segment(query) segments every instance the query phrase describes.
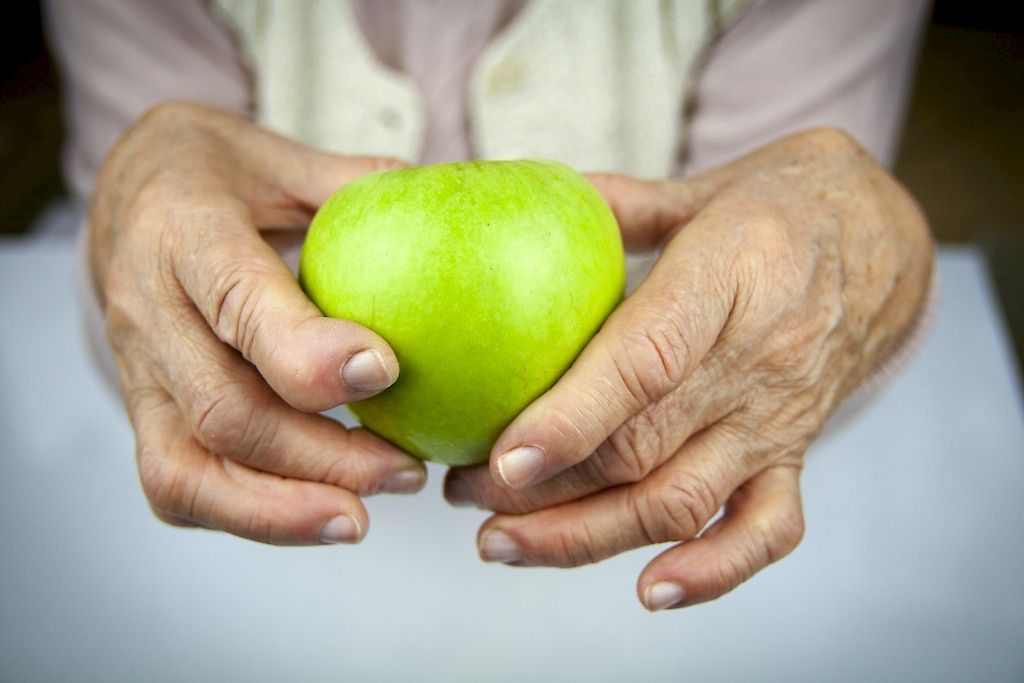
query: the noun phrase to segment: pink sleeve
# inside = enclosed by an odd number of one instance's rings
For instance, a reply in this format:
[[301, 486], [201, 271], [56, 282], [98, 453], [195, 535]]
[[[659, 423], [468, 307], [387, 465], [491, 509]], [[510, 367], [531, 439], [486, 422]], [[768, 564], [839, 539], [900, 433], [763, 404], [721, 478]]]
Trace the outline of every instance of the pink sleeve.
[[191, 99], [238, 112], [249, 111], [250, 87], [229, 34], [215, 21], [202, 0], [47, 0], [45, 8], [49, 39], [62, 73], [67, 138], [63, 161], [66, 180], [75, 197], [85, 202], [90, 195], [95, 176], [115, 140], [141, 113], [158, 102], [173, 99]]
[[886, 166], [891, 166], [895, 158], [905, 110], [913, 80], [919, 41], [930, 4], [929, 0], [754, 0], [714, 44], [696, 81], [683, 170], [688, 174], [726, 162], [788, 133], [817, 125], [838, 126], [851, 133]]
[[[198, 101], [233, 111], [246, 112], [250, 110], [250, 87], [230, 36], [215, 22], [202, 0], [47, 0], [45, 8], [49, 40], [62, 72], [67, 133], [63, 161], [66, 183], [82, 207], [90, 199], [96, 175], [112, 145], [128, 126], [147, 109], [160, 101], [179, 99]], [[78, 278], [87, 341], [104, 378], [117, 387], [116, 370], [104, 330], [103, 313], [89, 273], [83, 220], [78, 242]]]
[[[711, 50], [696, 83], [686, 150], [680, 171], [688, 175], [728, 161], [791, 132], [815, 126], [836, 126], [849, 132], [884, 165], [891, 168], [895, 160], [906, 107], [913, 82], [919, 43], [931, 0], [754, 0], [723, 34]], [[935, 266], [924, 304], [904, 337], [841, 405], [828, 425], [830, 429], [849, 418], [909, 362], [929, 331], [937, 302], [937, 270]]]

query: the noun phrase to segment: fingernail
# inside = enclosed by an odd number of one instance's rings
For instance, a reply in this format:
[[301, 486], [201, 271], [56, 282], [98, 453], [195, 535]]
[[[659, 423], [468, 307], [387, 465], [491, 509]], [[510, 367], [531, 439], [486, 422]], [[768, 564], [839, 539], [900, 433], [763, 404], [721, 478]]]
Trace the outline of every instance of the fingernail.
[[373, 349], [368, 349], [353, 355], [342, 368], [341, 374], [344, 384], [349, 388], [360, 393], [380, 391], [394, 383], [395, 379], [387, 368], [379, 352]]
[[522, 559], [522, 554], [516, 541], [508, 534], [500, 530], [493, 530], [485, 533], [480, 540], [479, 551], [482, 560], [490, 562], [514, 562]]
[[355, 543], [361, 541], [361, 527], [358, 521], [352, 515], [338, 515], [325, 522], [319, 531], [318, 539], [322, 544]]
[[544, 466], [545, 452], [539, 448], [534, 446], [522, 446], [509, 451], [503, 454], [498, 458], [497, 467], [500, 476], [509, 487], [518, 488], [531, 483], [541, 472]]
[[644, 597], [644, 602], [647, 609], [651, 611], [659, 611], [678, 604], [684, 600], [684, 591], [678, 584], [667, 581], [660, 581], [651, 585], [646, 589]]
[[411, 470], [403, 470], [395, 473], [386, 478], [382, 483], [380, 487], [380, 491], [391, 493], [413, 493], [419, 491], [423, 486], [425, 482], [425, 473], [417, 469]]
[[465, 480], [460, 477], [450, 477], [445, 483], [444, 491], [445, 499], [452, 505], [458, 507], [475, 507], [478, 503], [471, 487]]

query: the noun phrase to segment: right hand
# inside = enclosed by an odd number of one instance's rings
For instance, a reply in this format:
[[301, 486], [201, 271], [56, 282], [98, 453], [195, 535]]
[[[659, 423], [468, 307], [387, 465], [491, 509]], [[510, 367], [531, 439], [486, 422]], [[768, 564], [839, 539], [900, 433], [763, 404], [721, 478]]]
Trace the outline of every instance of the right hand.
[[402, 493], [420, 490], [426, 477], [424, 464], [363, 429], [349, 430], [318, 412], [373, 395], [391, 385], [398, 376], [398, 360], [383, 338], [352, 322], [325, 318], [305, 296], [291, 272], [258, 230], [262, 228], [305, 228], [317, 207], [339, 186], [359, 175], [400, 165], [395, 160], [328, 155], [276, 135], [232, 114], [194, 104], [168, 103], [150, 110], [126, 132], [108, 157], [97, 182], [90, 218], [89, 252], [93, 277], [105, 309], [107, 331], [119, 372], [122, 394], [136, 434], [136, 455], [142, 487], [157, 517], [173, 525], [206, 527], [273, 544], [360, 542], [369, 525], [360, 497], [379, 491]]

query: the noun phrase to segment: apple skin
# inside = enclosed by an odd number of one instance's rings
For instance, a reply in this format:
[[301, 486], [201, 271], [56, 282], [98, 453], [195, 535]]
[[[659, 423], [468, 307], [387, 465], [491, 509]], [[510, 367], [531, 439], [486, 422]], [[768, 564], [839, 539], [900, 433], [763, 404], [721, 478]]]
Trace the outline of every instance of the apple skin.
[[515, 416], [557, 381], [623, 297], [626, 273], [621, 236], [612, 212], [583, 176], [564, 164], [544, 161], [478, 161], [409, 168], [367, 175], [346, 185], [324, 203], [312, 221], [300, 258], [299, 279], [305, 291], [325, 315], [355, 321], [388, 340], [400, 363], [400, 379], [380, 395], [349, 405], [363, 425], [417, 457], [451, 465], [485, 463], [496, 438]]

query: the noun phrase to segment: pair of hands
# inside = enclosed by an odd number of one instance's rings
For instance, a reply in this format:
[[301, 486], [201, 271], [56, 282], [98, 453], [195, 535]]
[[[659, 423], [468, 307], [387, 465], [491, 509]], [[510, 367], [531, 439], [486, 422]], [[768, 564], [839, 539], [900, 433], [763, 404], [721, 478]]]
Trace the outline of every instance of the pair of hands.
[[[692, 604], [719, 596], [794, 548], [804, 532], [798, 480], [805, 450], [834, 408], [909, 329], [923, 300], [930, 274], [931, 243], [925, 222], [910, 196], [847, 135], [823, 128], [783, 139], [731, 164], [691, 179], [651, 182], [607, 174], [589, 176], [615, 212], [628, 250], [663, 250], [650, 276], [620, 305], [563, 378], [514, 420], [497, 441], [489, 466], [449, 470], [444, 490], [451, 503], [493, 509], [477, 540], [483, 559], [519, 565], [574, 566], [654, 543], [678, 542], [647, 566], [638, 580], [639, 599], [651, 610]], [[370, 524], [360, 498], [377, 492], [412, 493], [426, 482], [423, 464], [362, 428], [350, 430], [317, 413], [380, 392], [398, 378], [398, 362], [384, 339], [355, 323], [325, 318], [307, 299], [260, 229], [305, 227], [317, 207], [340, 185], [362, 174], [399, 165], [392, 160], [332, 156], [285, 139], [229, 114], [193, 104], [165, 104], [144, 115], [119, 141], [99, 176], [91, 215], [90, 259], [134, 432], [141, 483], [157, 517], [173, 525], [209, 527], [275, 545], [359, 542]], [[723, 505], [725, 516], [700, 533]]]

